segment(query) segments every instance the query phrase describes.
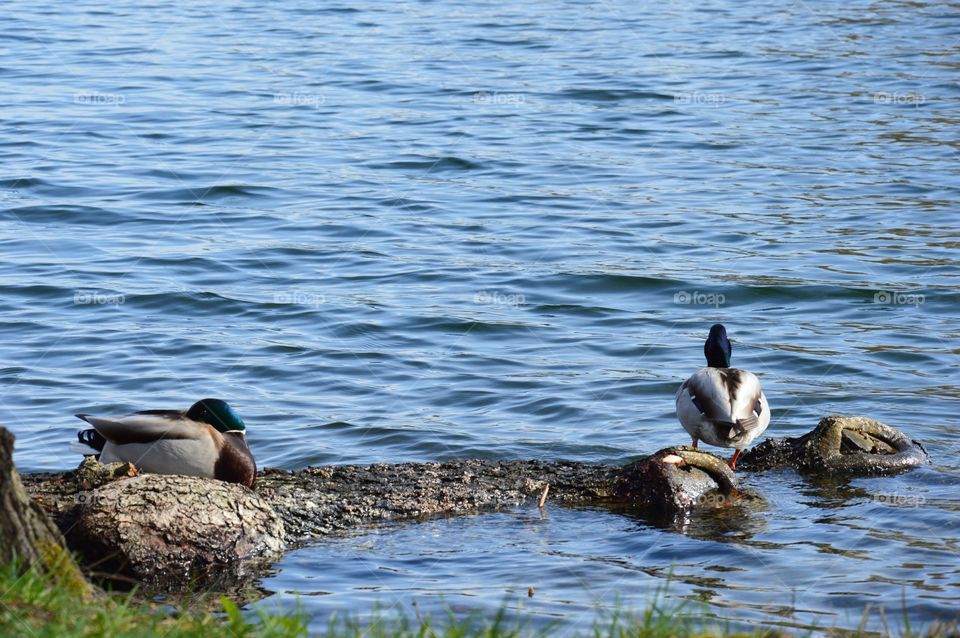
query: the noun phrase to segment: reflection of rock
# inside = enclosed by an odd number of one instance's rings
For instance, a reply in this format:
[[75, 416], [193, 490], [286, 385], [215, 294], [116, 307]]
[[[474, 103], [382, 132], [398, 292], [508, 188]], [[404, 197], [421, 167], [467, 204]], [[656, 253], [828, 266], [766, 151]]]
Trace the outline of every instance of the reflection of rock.
[[718, 506], [708, 509], [703, 508], [689, 509], [680, 513], [666, 525], [666, 528], [693, 538], [724, 543], [742, 543], [749, 540], [755, 535], [767, 531], [769, 518], [765, 515], [770, 505], [765, 499], [752, 491], [744, 491], [734, 497], [719, 501]]
[[808, 473], [858, 475], [893, 473], [916, 467], [929, 461], [928, 455], [920, 443], [912, 440], [905, 434], [880, 422], [863, 417], [828, 416], [822, 419], [814, 430], [798, 438], [768, 439], [743, 455], [740, 466], [743, 470], [754, 471], [786, 466]]

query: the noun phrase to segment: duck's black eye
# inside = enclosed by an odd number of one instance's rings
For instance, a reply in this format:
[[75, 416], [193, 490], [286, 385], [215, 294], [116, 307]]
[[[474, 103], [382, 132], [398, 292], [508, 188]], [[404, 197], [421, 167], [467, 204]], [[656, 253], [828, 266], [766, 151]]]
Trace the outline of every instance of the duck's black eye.
[[762, 404], [760, 400], [757, 400], [755, 404], [754, 409], [755, 414], [759, 417], [762, 413]]

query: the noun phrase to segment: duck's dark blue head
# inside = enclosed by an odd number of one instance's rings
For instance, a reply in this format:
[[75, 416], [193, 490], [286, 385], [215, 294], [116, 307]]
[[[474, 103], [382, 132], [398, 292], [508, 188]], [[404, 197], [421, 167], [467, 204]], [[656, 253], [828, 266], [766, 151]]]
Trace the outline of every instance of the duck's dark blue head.
[[238, 414], [223, 400], [212, 398], [207, 398], [194, 403], [187, 412], [186, 417], [192, 420], [209, 424], [222, 433], [230, 431], [245, 432], [245, 424]]
[[720, 368], [729, 368], [732, 354], [732, 346], [727, 336], [725, 327], [721, 324], [714, 324], [711, 328], [704, 345], [704, 353], [709, 367]]

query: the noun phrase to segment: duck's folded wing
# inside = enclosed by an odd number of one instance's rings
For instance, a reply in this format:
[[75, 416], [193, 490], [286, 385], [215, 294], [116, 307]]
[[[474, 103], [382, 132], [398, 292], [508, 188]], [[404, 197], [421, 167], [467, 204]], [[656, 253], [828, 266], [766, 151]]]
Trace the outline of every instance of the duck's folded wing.
[[691, 400], [703, 417], [714, 425], [722, 436], [729, 439], [735, 439], [753, 430], [764, 428], [766, 420], [762, 414], [762, 395], [758, 381], [754, 375], [746, 371], [738, 369], [722, 369], [704, 368], [688, 380], [680, 390], [688, 392]]
[[174, 411], [149, 411], [118, 417], [100, 417], [84, 414], [75, 415], [90, 424], [106, 439], [117, 444], [140, 443], [148, 443], [163, 439], [198, 439], [206, 434], [206, 429], [199, 424], [183, 417], [182, 413]]
[[703, 369], [689, 378], [681, 388], [681, 392], [685, 391], [689, 396], [692, 403], [707, 420], [719, 424], [733, 422], [729, 395], [725, 386], [720, 382], [720, 378], [713, 369]]

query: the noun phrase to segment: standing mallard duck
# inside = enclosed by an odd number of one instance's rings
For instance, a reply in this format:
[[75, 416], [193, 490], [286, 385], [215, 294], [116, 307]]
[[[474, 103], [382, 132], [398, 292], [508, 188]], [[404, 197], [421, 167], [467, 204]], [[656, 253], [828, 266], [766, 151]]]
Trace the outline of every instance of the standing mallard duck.
[[95, 427], [77, 433], [81, 445], [73, 448], [87, 455], [97, 455], [102, 463], [122, 461], [131, 463], [146, 472], [206, 477], [253, 487], [256, 477], [255, 461], [246, 441], [244, 422], [224, 400], [208, 398], [198, 401], [187, 410], [149, 410], [118, 417], [100, 417], [84, 414], [75, 415]]
[[723, 325], [715, 324], [711, 328], [703, 349], [709, 367], [702, 368], [685, 381], [676, 394], [676, 410], [680, 422], [693, 439], [692, 445], [696, 449], [699, 440], [718, 447], [735, 448], [734, 453], [729, 462], [730, 468], [734, 469], [743, 449], [768, 428], [770, 416], [767, 400], [762, 391], [757, 377], [749, 371], [730, 367], [732, 348]]

